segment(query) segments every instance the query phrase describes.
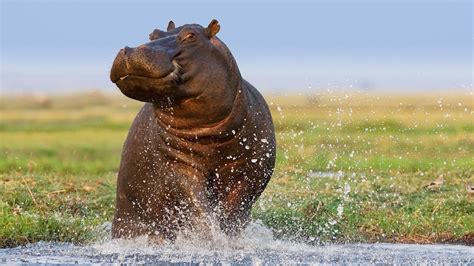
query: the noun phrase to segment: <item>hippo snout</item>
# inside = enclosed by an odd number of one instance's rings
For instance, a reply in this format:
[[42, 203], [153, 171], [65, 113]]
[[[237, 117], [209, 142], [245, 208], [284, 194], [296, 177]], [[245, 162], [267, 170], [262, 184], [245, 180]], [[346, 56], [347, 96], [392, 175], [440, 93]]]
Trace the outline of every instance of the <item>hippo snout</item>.
[[119, 51], [113, 63], [110, 75], [111, 81], [115, 83], [120, 80], [123, 80], [130, 76], [135, 76], [153, 79], [159, 79], [164, 77], [171, 73], [174, 69], [174, 66], [171, 61], [170, 57], [166, 51], [160, 49], [152, 48], [146, 45], [143, 45], [133, 48], [126, 46]]

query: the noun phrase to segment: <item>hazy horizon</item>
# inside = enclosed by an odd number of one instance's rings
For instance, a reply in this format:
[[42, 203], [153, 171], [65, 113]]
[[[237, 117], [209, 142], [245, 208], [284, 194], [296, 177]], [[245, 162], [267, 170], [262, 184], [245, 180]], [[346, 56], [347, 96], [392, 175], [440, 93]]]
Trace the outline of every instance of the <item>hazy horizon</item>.
[[165, 28], [171, 18], [178, 25], [195, 22], [206, 26], [213, 17], [220, 21], [221, 29], [218, 35], [229, 47], [236, 58], [243, 76], [260, 90], [282, 92], [348, 89], [397, 92], [430, 91], [469, 91], [473, 89], [472, 24], [472, 2], [463, 0], [366, 1], [262, 1], [255, 3], [249, 1], [223, 3], [210, 0], [199, 3], [188, 1], [177, 1], [165, 3], [146, 1], [19, 1], [3, 0], [1, 4], [2, 21], [1, 60], [1, 93], [40, 92], [50, 93], [96, 89], [106, 92], [113, 92], [117, 89], [109, 80], [109, 70], [117, 51], [125, 45], [135, 46], [148, 41], [148, 34], [155, 28]]

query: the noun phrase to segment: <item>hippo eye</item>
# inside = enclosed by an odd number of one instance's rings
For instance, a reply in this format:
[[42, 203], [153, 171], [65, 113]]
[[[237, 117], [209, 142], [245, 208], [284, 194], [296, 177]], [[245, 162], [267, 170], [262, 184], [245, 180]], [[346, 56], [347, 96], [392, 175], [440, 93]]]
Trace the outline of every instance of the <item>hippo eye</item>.
[[193, 40], [195, 38], [195, 34], [193, 33], [188, 33], [187, 35], [186, 33], [184, 40]]

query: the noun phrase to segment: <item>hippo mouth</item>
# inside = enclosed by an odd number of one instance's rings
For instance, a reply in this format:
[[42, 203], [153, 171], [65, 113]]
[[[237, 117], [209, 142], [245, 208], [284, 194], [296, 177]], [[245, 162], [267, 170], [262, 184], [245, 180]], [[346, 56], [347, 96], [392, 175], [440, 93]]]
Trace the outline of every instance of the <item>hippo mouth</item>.
[[158, 77], [154, 76], [148, 76], [136, 74], [126, 74], [122, 76], [119, 76], [113, 79], [111, 82], [116, 83], [120, 81], [132, 80], [136, 80], [161, 81], [171, 81], [179, 78], [178, 71], [176, 68], [171, 71], [165, 74]]
[[133, 74], [127, 74], [119, 77], [112, 81], [116, 84], [118, 85], [123, 84], [129, 82], [146, 82], [150, 84], [153, 84], [157, 86], [165, 84], [175, 84], [179, 83], [180, 79], [180, 77], [179, 73], [177, 69], [174, 69], [174, 70], [160, 77], [156, 77], [148, 76]]
[[121, 74], [118, 78], [114, 78], [113, 81], [120, 90], [127, 96], [133, 99], [141, 101], [158, 101], [160, 97], [170, 93], [176, 88], [180, 85], [181, 78], [177, 71], [173, 70], [167, 74], [163, 77], [158, 78], [155, 76], [148, 76], [133, 74]]

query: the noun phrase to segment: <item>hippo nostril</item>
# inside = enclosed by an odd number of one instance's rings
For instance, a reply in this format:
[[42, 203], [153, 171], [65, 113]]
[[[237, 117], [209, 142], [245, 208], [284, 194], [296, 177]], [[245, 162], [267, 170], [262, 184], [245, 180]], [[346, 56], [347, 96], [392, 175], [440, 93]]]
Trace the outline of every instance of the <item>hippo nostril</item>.
[[132, 52], [132, 48], [131, 48], [127, 46], [125, 46], [122, 50], [123, 54], [126, 55], [131, 53]]

